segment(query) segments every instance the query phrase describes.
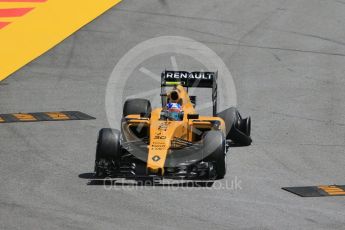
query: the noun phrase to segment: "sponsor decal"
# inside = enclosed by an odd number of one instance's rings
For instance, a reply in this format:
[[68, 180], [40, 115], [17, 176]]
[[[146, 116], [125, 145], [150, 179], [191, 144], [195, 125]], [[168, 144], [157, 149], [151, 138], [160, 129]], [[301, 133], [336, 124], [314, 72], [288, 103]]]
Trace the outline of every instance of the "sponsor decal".
[[214, 78], [215, 74], [214, 72], [195, 72], [177, 71], [166, 71], [164, 75], [164, 77], [166, 80], [173, 79], [183, 79], [188, 80], [186, 79], [201, 80], [211, 80]]
[[160, 160], [161, 158], [157, 155], [156, 155], [152, 157], [152, 160], [156, 162]]
[[166, 149], [166, 145], [165, 141], [159, 141], [164, 139], [155, 139], [155, 141], [153, 141], [151, 148], [151, 150], [160, 151], [160, 150], [164, 150]]
[[165, 140], [166, 138], [166, 136], [163, 136], [158, 135], [154, 136], [154, 139], [159, 140]]
[[166, 131], [168, 127], [168, 123], [162, 123], [160, 124], [159, 125], [158, 130], [162, 131]]

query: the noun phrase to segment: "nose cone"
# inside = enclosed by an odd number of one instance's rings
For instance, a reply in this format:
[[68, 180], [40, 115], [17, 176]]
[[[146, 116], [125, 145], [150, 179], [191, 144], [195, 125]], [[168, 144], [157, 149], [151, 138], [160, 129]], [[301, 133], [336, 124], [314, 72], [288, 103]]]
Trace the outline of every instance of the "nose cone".
[[151, 169], [151, 171], [153, 171], [164, 168], [164, 166], [165, 160], [169, 150], [170, 146], [171, 130], [170, 132], [168, 122], [162, 121], [156, 121], [155, 123], [151, 124], [151, 131], [149, 151], [147, 162], [147, 168]]

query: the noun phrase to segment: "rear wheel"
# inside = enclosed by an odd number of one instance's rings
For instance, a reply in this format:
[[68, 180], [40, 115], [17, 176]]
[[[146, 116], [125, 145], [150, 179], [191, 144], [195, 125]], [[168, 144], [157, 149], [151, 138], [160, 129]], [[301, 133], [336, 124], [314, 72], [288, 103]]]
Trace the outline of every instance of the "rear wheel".
[[103, 177], [107, 175], [107, 172], [109, 168], [113, 166], [113, 162], [114, 162], [118, 161], [121, 156], [121, 146], [120, 137], [121, 139], [120, 131], [115, 129], [104, 128], [99, 131], [99, 135], [98, 137], [96, 153], [95, 168], [96, 176], [99, 177]]
[[207, 156], [205, 160], [208, 161], [213, 162], [215, 167], [216, 175], [216, 179], [223, 179], [226, 173], [226, 153], [225, 138], [224, 134], [220, 131], [210, 131], [206, 132], [203, 140], [204, 144], [204, 152], [207, 154], [211, 153]]
[[236, 108], [232, 107], [231, 107], [217, 114], [217, 116], [223, 119], [225, 123], [226, 129], [226, 139], [230, 139], [231, 140], [236, 144], [244, 146], [247, 146], [251, 144], [252, 140], [250, 136], [251, 130], [251, 119], [250, 117], [243, 119], [242, 118], [239, 112]]

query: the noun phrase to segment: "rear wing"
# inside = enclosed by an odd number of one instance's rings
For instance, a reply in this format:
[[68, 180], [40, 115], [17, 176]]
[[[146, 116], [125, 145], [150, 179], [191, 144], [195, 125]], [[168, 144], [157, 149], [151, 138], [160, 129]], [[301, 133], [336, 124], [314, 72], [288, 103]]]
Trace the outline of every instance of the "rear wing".
[[174, 86], [179, 84], [188, 89], [189, 87], [206, 88], [212, 88], [213, 116], [216, 116], [217, 112], [217, 86], [218, 72], [195, 72], [179, 71], [175, 71], [165, 70], [161, 75], [161, 83], [162, 93], [164, 87], [170, 86]]

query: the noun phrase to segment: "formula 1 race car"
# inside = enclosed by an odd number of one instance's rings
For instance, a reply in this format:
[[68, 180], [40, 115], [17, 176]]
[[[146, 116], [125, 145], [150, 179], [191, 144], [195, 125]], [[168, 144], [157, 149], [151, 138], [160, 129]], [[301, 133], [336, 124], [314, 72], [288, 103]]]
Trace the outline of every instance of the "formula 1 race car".
[[[161, 77], [161, 95], [162, 107], [152, 110], [150, 101], [145, 99], [130, 99], [125, 102], [123, 108], [123, 116], [121, 124], [121, 131], [107, 128], [101, 129], [99, 133], [96, 152], [95, 171], [96, 176], [102, 178], [109, 176], [115, 178], [166, 178], [173, 179], [206, 180], [222, 179], [226, 173], [226, 154], [230, 143], [245, 146], [250, 145], [252, 141], [250, 136], [251, 122], [250, 117], [243, 119], [237, 109], [232, 107], [217, 113], [217, 72], [210, 72], [164, 71]], [[187, 95], [189, 87], [199, 87], [212, 89], [213, 116], [200, 116], [195, 109], [196, 97]]]

